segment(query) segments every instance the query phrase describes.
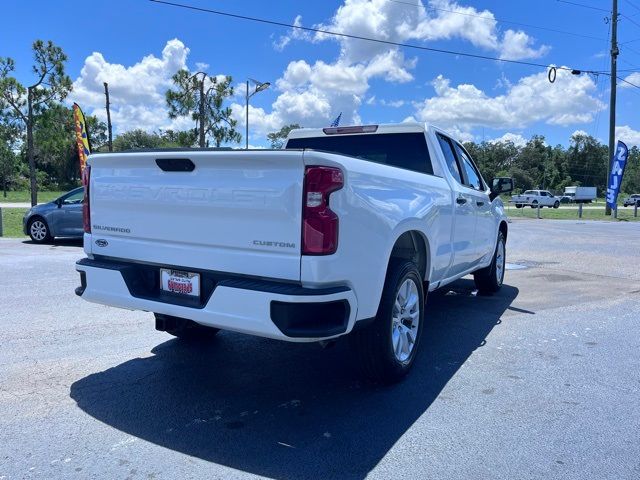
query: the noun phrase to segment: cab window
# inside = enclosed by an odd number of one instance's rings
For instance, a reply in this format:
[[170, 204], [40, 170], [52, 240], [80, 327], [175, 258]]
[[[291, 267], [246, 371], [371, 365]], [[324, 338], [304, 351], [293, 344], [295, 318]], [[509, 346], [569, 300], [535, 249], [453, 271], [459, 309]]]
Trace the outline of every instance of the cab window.
[[483, 192], [485, 189], [480, 175], [472, 160], [463, 148], [456, 141], [455, 145], [455, 149], [465, 174], [465, 185], [469, 187]]
[[460, 170], [453, 148], [449, 139], [440, 134], [436, 134], [441, 148], [444, 155], [445, 161], [449, 170], [451, 174], [458, 183], [463, 184], [462, 176]]

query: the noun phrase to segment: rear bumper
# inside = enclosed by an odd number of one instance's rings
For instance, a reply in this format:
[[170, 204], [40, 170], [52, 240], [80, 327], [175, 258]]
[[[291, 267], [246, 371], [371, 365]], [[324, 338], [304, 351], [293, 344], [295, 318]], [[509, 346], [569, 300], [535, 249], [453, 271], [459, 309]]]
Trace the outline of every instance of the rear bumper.
[[[114, 260], [95, 260], [86, 258], [77, 262], [76, 269], [81, 275], [81, 286], [76, 289], [76, 294], [91, 302], [134, 310], [142, 310], [189, 319], [203, 325], [265, 337], [296, 342], [309, 342], [337, 337], [350, 332], [355, 324], [357, 304], [353, 291], [346, 287], [334, 287], [318, 289], [305, 288], [297, 284], [243, 278], [218, 272], [202, 271], [202, 293], [200, 299], [185, 299], [159, 291], [159, 265], [140, 264]], [[164, 266], [172, 268], [193, 271], [190, 267]]]

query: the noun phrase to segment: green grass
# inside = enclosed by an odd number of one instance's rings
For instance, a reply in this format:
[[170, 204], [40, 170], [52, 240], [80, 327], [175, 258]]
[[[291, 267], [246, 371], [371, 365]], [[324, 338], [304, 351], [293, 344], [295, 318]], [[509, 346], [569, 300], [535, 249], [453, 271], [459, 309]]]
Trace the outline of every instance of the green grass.
[[3, 234], [4, 237], [20, 238], [24, 237], [22, 230], [22, 220], [27, 209], [17, 208], [2, 208]]
[[[587, 208], [583, 209], [582, 220], [620, 221], [640, 221], [640, 211], [638, 217], [633, 217], [634, 209], [630, 207], [619, 207], [617, 220], [612, 216], [606, 216], [604, 212], [604, 205], [602, 208], [592, 209]], [[562, 208], [559, 209], [545, 208], [540, 209], [540, 217], [544, 219], [575, 220], [580, 220], [577, 207], [573, 208]], [[537, 209], [533, 209], [529, 207], [518, 209], [512, 207], [507, 210], [507, 214], [513, 218], [537, 218]]]
[[[0, 191], [0, 205], [5, 202], [30, 202], [30, 193], [27, 189], [23, 191], [8, 191], [6, 199], [4, 196], [4, 193]], [[46, 203], [56, 199], [62, 195], [67, 192], [59, 191], [38, 191], [38, 203]]]

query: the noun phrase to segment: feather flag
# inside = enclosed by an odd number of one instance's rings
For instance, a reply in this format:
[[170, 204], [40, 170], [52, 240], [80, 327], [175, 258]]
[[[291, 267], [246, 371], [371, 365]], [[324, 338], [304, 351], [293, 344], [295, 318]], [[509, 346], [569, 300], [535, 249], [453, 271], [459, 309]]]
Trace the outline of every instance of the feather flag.
[[80, 107], [75, 102], [73, 105], [73, 110], [75, 129], [77, 146], [79, 157], [80, 169], [81, 175], [84, 171], [88, 155], [91, 153], [90, 148], [90, 143], [89, 139], [84, 115]]
[[341, 119], [342, 112], [340, 112], [338, 116], [335, 119], [330, 125], [330, 127], [338, 127]]

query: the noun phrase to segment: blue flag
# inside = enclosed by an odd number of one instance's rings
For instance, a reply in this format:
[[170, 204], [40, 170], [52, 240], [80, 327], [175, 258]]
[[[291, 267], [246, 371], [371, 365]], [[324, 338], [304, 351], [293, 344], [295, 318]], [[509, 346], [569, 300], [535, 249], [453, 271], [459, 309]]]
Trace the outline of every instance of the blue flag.
[[627, 162], [628, 154], [628, 147], [622, 141], [618, 141], [614, 155], [612, 160], [612, 164], [607, 191], [606, 200], [608, 206], [612, 209], [617, 209], [617, 199], [622, 181], [625, 167]]
[[336, 118], [330, 125], [330, 127], [338, 127], [341, 119], [342, 112], [340, 112], [340, 113]]

